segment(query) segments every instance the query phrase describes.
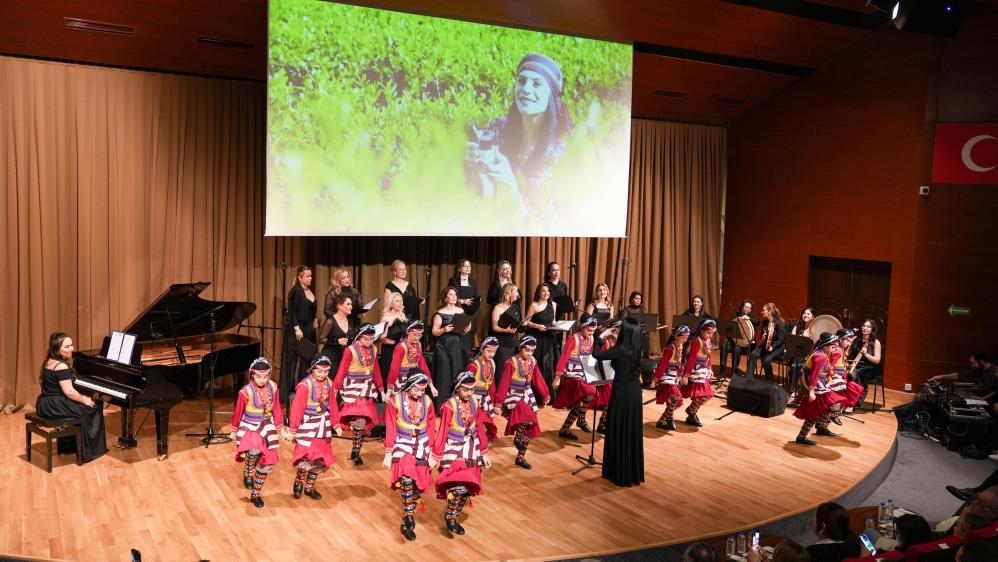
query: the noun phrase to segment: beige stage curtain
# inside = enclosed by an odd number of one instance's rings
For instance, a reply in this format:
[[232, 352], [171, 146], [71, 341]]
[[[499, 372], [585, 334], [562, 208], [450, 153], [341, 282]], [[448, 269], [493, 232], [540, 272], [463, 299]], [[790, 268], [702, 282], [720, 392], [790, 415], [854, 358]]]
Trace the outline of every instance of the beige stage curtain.
[[[286, 280], [290, 286], [294, 267], [302, 262], [314, 267], [320, 307], [334, 266], [348, 265], [364, 298], [380, 296], [394, 258], [408, 261], [410, 277], [421, 295], [427, 294], [425, 271], [429, 268], [431, 311], [458, 258], [470, 259], [482, 294], [487, 290], [496, 259], [512, 261], [516, 280], [528, 295], [541, 279], [546, 261], [558, 260], [571, 290], [585, 305], [596, 282], [607, 281], [615, 300], [634, 288], [642, 290], [650, 310], [667, 319], [684, 308], [691, 292], [704, 293], [712, 313], [718, 292], [721, 206], [725, 179], [725, 130], [716, 127], [633, 120], [629, 232], [626, 239], [546, 238], [264, 238], [265, 89], [262, 84], [150, 73], [0, 57], [0, 179], [4, 187], [0, 208], [4, 231], [0, 296], [0, 404], [7, 409], [33, 404], [48, 334], [58, 330], [72, 334], [79, 349], [94, 349], [111, 330], [123, 328], [172, 282], [213, 281], [204, 298], [254, 302], [259, 307], [250, 322], [279, 327], [282, 296], [281, 262], [288, 264]], [[267, 330], [261, 337], [265, 354], [280, 358], [281, 335]], [[629, 257], [624, 287], [622, 258]], [[598, 209], [586, 220], [599, 220]]]

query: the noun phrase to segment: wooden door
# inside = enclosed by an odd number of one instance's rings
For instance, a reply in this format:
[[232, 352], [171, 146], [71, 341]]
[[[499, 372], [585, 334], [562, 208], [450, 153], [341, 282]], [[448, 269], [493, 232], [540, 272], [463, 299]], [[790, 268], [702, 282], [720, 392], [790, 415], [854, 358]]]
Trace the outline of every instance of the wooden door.
[[865, 318], [872, 318], [877, 324], [878, 339], [886, 345], [891, 269], [891, 264], [887, 262], [857, 260], [811, 256], [810, 263], [808, 294], [808, 301], [814, 309], [816, 315], [826, 314], [834, 316], [842, 322], [843, 326], [858, 329]]

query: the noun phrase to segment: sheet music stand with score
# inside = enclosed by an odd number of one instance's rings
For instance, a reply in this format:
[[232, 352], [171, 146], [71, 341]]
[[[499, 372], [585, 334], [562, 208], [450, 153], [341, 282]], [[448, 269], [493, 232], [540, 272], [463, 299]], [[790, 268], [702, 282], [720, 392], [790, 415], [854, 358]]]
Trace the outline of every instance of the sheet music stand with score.
[[[600, 386], [612, 383], [615, 374], [610, 361], [598, 361], [590, 355], [583, 362], [583, 373], [586, 382], [595, 386]], [[580, 455], [576, 455], [576, 459], [583, 463], [571, 472], [574, 476], [583, 470], [603, 465], [602, 463], [596, 460], [594, 455], [595, 451], [595, 447], [597, 422], [597, 408], [593, 406], [593, 421], [591, 427], [591, 449], [587, 458]]]

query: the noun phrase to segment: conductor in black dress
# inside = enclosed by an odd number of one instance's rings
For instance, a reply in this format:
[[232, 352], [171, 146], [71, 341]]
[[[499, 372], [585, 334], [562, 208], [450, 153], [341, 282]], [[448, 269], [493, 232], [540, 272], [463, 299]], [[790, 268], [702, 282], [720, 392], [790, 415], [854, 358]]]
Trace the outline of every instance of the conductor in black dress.
[[641, 327], [639, 321], [629, 317], [623, 319], [616, 345], [608, 349], [594, 352], [593, 356], [598, 360], [610, 360], [615, 374], [607, 411], [607, 417], [602, 476], [618, 486], [640, 485], [644, 480], [643, 429], [642, 402], [640, 372]]
[[[43, 417], [58, 418], [79, 418], [81, 427], [81, 447], [80, 456], [83, 463], [94, 460], [107, 452], [106, 439], [102, 404], [92, 397], [79, 393], [73, 385], [74, 373], [68, 363], [74, 351], [73, 340], [66, 334], [59, 331], [50, 335], [49, 345], [45, 360], [42, 366], [40, 381], [41, 393], [36, 402], [36, 412]], [[75, 441], [71, 438], [59, 438], [57, 445], [59, 452], [72, 452], [75, 448]]]

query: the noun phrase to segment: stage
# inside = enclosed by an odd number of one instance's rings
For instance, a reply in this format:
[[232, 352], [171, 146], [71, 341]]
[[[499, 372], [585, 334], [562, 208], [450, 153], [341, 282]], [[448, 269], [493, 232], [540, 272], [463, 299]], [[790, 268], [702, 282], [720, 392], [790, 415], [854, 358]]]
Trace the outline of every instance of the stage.
[[[715, 419], [729, 411], [717, 397], [701, 409], [702, 429], [679, 424], [678, 432], [664, 432], [654, 426], [664, 407], [653, 404], [644, 407], [645, 484], [636, 488], [617, 488], [600, 478], [599, 467], [572, 476], [577, 454], [587, 455], [591, 444], [588, 434], [575, 443], [556, 437], [565, 413], [545, 407], [539, 414], [544, 434], [531, 443], [528, 458], [534, 470], [515, 467], [512, 437], [501, 438], [493, 449], [493, 468], [484, 472], [484, 495], [475, 499], [462, 520], [468, 534], [452, 539], [443, 526], [444, 502], [427, 493], [425, 512], [417, 514], [417, 541], [408, 544], [399, 533], [399, 495], [388, 488], [389, 471], [381, 467], [384, 450], [381, 442], [368, 442], [363, 449], [364, 466], [356, 467], [349, 461], [349, 440], [333, 440], [338, 463], [317, 481], [322, 501], [292, 498], [291, 444], [281, 443], [281, 464], [270, 476], [262, 493], [267, 505], [259, 510], [249, 504], [232, 443], [205, 448], [183, 434], [205, 427], [207, 401], [188, 401], [173, 409], [169, 458], [156, 460], [152, 416], [143, 424], [137, 449], [115, 450], [94, 462], [77, 468], [72, 455], [57, 456], [51, 475], [44, 470], [44, 442], [35, 438], [31, 464], [24, 459], [24, 413], [0, 416], [0, 440], [7, 460], [0, 471], [5, 490], [0, 502], [5, 521], [0, 527], [0, 554], [61, 560], [127, 560], [130, 547], [142, 551], [143, 560], [228, 560], [393, 559], [416, 560], [557, 559], [583, 557], [691, 541], [764, 525], [804, 512], [849, 493], [892, 457], [897, 426], [893, 413], [856, 413], [865, 424], [845, 418], [835, 438], [815, 437], [817, 448], [794, 444], [801, 423], [790, 411], [769, 420], [737, 412], [719, 421]], [[118, 436], [120, 415], [115, 407], [106, 412], [109, 443]], [[220, 400], [220, 418], [226, 427], [233, 400]], [[906, 395], [890, 391], [887, 404], [904, 403]], [[652, 390], [644, 390], [645, 401], [653, 397]], [[603, 455], [597, 439], [596, 457]]]

